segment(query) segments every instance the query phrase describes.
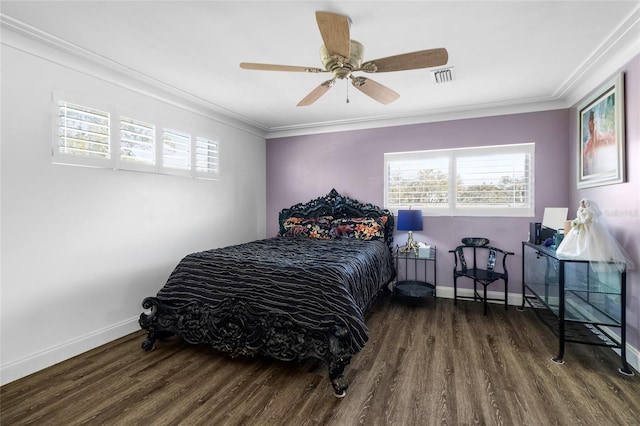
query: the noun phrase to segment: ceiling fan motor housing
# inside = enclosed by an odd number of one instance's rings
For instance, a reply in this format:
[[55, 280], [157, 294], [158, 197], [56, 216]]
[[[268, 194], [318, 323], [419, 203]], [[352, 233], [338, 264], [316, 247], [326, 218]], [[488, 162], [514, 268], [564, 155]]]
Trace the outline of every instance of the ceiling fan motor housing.
[[349, 77], [352, 71], [360, 68], [362, 64], [362, 60], [364, 55], [364, 46], [359, 42], [354, 40], [350, 40], [350, 57], [347, 59], [337, 55], [330, 55], [325, 46], [326, 45], [322, 45], [320, 51], [321, 58], [326, 70], [332, 72], [336, 78], [344, 79]]

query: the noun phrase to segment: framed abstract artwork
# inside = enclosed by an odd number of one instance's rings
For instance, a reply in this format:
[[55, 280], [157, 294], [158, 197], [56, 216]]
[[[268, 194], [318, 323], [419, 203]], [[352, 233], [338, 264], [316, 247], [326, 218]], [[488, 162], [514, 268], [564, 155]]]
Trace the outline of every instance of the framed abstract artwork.
[[577, 188], [584, 188], [625, 182], [625, 131], [624, 116], [625, 112], [624, 101], [624, 75], [620, 73], [602, 86], [591, 96], [578, 106], [578, 135], [579, 139], [577, 177]]

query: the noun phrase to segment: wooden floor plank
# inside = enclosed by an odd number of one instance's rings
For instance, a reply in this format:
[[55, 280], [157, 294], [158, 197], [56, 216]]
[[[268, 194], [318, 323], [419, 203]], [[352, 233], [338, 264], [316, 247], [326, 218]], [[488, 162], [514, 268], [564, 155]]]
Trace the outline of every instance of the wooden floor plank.
[[466, 301], [454, 306], [451, 300], [441, 299], [425, 305], [411, 306], [384, 295], [374, 307], [367, 320], [370, 337], [364, 349], [353, 358], [344, 374], [351, 384], [344, 399], [334, 398], [325, 364], [317, 360], [289, 363], [263, 358], [232, 358], [206, 347], [188, 345], [176, 337], [158, 342], [154, 351], [145, 352], [140, 347], [144, 332], [135, 333], [0, 388], [0, 425], [42, 424], [53, 425], [88, 424], [223, 425], [413, 425], [502, 424], [532, 425], [549, 424], [568, 425], [635, 424], [640, 417], [640, 375], [628, 377], [618, 374], [619, 360], [610, 349], [572, 344], [567, 345], [564, 365], [551, 360], [557, 350], [557, 339], [538, 319], [533, 312], [491, 306], [488, 317], [483, 317], [482, 304]]

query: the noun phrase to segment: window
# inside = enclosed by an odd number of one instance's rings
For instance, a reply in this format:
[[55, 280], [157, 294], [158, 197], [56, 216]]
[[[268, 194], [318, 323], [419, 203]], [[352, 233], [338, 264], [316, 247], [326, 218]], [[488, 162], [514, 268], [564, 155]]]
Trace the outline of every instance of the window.
[[99, 110], [65, 101], [58, 101], [58, 131], [57, 140], [53, 152], [54, 162], [74, 164], [82, 164], [90, 166], [104, 166], [109, 164], [111, 160], [110, 133], [110, 116], [109, 112]]
[[188, 132], [163, 128], [147, 119], [142, 121], [135, 113], [128, 112], [124, 115], [118, 115], [115, 107], [107, 103], [61, 93], [54, 91], [52, 97], [54, 135], [52, 150], [53, 163], [102, 168], [122, 169], [156, 173], [162, 173], [208, 179], [219, 179], [219, 141], [215, 139], [192, 135]]
[[125, 117], [120, 117], [120, 167], [128, 169], [155, 171], [156, 158], [155, 141], [155, 125]]
[[534, 215], [534, 153], [535, 143], [523, 144], [397, 153], [388, 153], [384, 154], [385, 164], [385, 206], [390, 209], [402, 209], [412, 207], [421, 208], [428, 215], [481, 216], [515, 216], [528, 217]]
[[218, 173], [218, 142], [203, 138], [197, 136], [196, 141], [196, 152], [195, 169], [196, 175], [211, 177], [217, 177]]
[[162, 149], [163, 167], [178, 170], [191, 170], [191, 136], [185, 133], [173, 130], [169, 130], [165, 129], [163, 132], [163, 147]]

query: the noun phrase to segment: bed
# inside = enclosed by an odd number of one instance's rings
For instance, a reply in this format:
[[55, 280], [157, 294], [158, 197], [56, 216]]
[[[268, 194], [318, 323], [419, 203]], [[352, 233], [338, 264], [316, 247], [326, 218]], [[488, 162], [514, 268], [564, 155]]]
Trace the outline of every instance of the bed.
[[394, 217], [388, 210], [340, 195], [335, 189], [325, 196], [280, 211], [278, 236], [222, 248], [189, 254], [180, 261], [156, 296], [144, 298], [139, 324], [148, 333], [141, 346], [146, 350], [154, 349], [156, 341], [176, 334], [190, 344], [207, 344], [232, 356], [264, 355], [286, 361], [318, 358], [326, 363], [335, 395], [341, 397], [345, 396], [348, 385], [343, 373], [351, 358], [363, 348], [368, 338], [365, 316], [377, 296], [396, 275], [391, 254], [393, 238]]

